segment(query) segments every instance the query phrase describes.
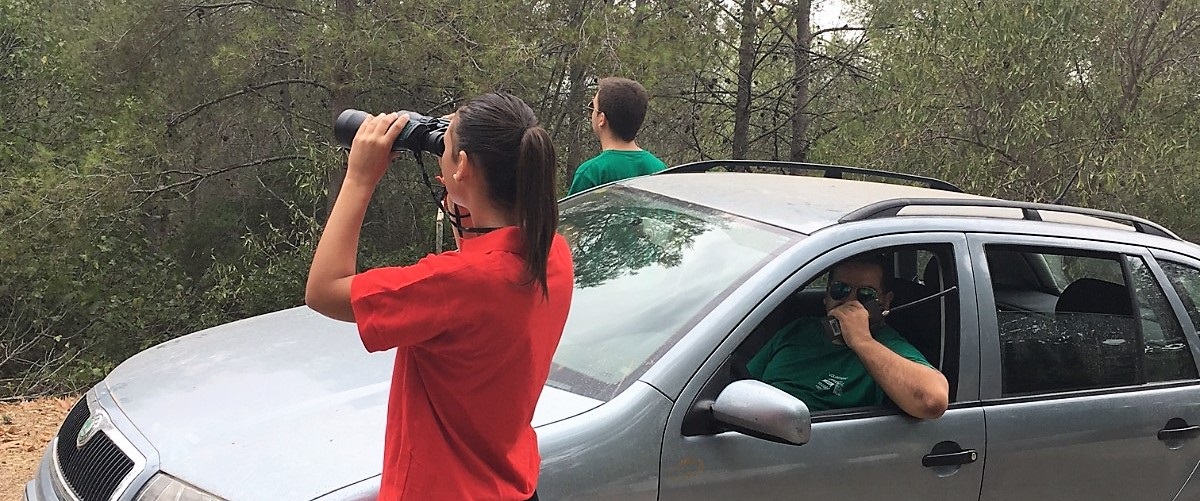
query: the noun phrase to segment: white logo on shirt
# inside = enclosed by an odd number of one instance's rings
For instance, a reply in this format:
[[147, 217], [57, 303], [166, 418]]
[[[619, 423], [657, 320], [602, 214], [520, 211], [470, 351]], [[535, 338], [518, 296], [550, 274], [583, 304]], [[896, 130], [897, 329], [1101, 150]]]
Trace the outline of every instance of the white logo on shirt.
[[814, 385], [814, 388], [819, 391], [828, 391], [837, 396], [841, 396], [844, 390], [844, 383], [848, 378], [836, 375], [831, 373]]

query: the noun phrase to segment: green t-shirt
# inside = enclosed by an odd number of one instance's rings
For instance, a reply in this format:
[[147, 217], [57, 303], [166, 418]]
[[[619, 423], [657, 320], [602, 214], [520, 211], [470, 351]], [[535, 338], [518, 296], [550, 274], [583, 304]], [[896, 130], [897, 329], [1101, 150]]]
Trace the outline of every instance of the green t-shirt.
[[574, 194], [596, 186], [623, 179], [655, 173], [666, 169], [666, 164], [649, 152], [644, 150], [629, 151], [617, 150], [604, 150], [598, 155], [586, 161], [579, 166], [575, 173], [568, 195]]
[[[886, 394], [870, 375], [856, 354], [849, 347], [832, 343], [822, 331], [817, 318], [801, 318], [789, 324], [774, 335], [768, 342], [748, 363], [747, 368], [753, 377], [783, 390], [805, 402], [811, 411], [878, 405], [884, 404]], [[888, 348], [905, 358], [931, 367], [920, 352], [888, 325], [874, 330], [874, 338]]]

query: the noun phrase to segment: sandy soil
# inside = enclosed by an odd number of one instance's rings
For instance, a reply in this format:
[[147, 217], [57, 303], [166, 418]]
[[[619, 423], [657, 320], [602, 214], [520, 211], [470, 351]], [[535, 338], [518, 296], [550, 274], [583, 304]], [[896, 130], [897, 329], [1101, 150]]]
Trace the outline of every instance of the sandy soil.
[[79, 399], [78, 395], [58, 398], [48, 398], [10, 403], [0, 403], [0, 500], [22, 501], [24, 485], [31, 479], [46, 447], [73, 404]]

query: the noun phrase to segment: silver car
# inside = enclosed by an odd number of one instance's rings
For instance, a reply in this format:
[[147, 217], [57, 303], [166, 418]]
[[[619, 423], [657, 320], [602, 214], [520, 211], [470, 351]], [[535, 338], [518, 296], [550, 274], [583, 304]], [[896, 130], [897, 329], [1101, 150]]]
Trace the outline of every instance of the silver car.
[[[1008, 201], [964, 194], [944, 182], [904, 175], [807, 164], [723, 162], [693, 164], [600, 187], [561, 201], [562, 230], [572, 245], [577, 268], [575, 296], [567, 326], [534, 418], [543, 459], [539, 495], [550, 500], [860, 499], [1200, 499], [1200, 381], [1196, 363], [1200, 352], [1200, 248], [1154, 223], [1131, 216], [1071, 207]], [[367, 354], [353, 327], [299, 307], [208, 329], [158, 345], [127, 360], [87, 393], [65, 420], [25, 493], [27, 500], [368, 500], [377, 496], [392, 353]], [[813, 412], [787, 393], [742, 376], [744, 363], [780, 328], [798, 316], [823, 315], [821, 296], [828, 269], [840, 260], [868, 251], [891, 255], [896, 297], [887, 320], [949, 378], [950, 408], [939, 420], [915, 420], [891, 405]], [[822, 176], [748, 172], [763, 168]]]

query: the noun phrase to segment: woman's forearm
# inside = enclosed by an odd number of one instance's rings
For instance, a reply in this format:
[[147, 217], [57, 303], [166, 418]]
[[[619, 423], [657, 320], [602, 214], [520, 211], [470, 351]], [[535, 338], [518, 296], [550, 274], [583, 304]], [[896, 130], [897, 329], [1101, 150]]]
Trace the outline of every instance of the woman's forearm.
[[350, 284], [357, 271], [356, 260], [361, 229], [366, 210], [375, 187], [373, 183], [357, 180], [348, 175], [340, 191], [315, 251], [306, 286], [305, 301], [310, 308], [329, 317], [345, 321], [354, 321], [354, 315], [350, 303]]

